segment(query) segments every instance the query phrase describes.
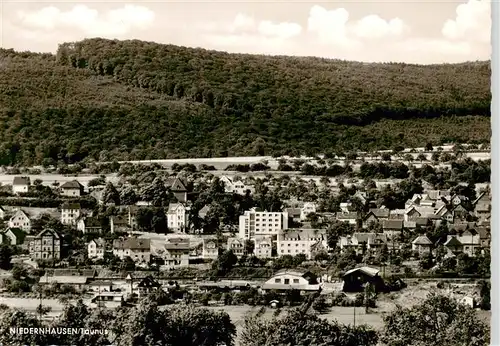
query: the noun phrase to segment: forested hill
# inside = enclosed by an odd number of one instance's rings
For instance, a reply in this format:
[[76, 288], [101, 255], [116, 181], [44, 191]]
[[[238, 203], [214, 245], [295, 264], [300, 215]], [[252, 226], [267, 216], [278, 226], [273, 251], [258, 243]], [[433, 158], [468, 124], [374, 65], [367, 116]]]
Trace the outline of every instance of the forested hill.
[[390, 148], [396, 145], [423, 145], [427, 141], [488, 141], [490, 136], [490, 62], [436, 65], [372, 64], [314, 58], [280, 57], [234, 54], [133, 40], [125, 41], [98, 39], [89, 39], [78, 42], [61, 44], [56, 55], [22, 53], [0, 49], [0, 164], [24, 163], [29, 164], [59, 160], [74, 162], [90, 157], [96, 159], [142, 159], [205, 156], [317, 153], [328, 151], [363, 150]]

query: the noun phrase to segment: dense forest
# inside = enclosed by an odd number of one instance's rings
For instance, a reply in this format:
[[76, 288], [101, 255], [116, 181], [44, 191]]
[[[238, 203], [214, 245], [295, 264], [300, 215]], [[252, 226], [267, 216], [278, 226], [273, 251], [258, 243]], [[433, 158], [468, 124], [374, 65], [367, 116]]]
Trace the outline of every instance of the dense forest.
[[426, 143], [463, 142], [487, 143], [490, 137], [490, 62], [480, 62], [423, 66], [396, 63], [372, 64], [315, 58], [233, 54], [132, 40], [87, 39], [79, 42], [61, 44], [56, 54], [40, 54], [0, 49], [0, 165], [70, 163], [91, 159], [105, 161], [113, 160], [250, 155], [315, 154], [331, 151], [391, 149], [395, 146], [422, 146]]

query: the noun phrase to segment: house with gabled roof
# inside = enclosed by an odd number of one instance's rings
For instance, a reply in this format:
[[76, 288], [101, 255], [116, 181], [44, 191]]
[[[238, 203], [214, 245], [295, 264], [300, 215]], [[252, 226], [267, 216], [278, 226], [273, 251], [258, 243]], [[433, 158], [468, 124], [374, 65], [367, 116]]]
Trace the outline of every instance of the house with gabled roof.
[[78, 219], [76, 224], [77, 228], [80, 232], [87, 233], [100, 233], [103, 231], [102, 226], [101, 220], [95, 217], [87, 217], [83, 216]]
[[444, 246], [450, 255], [454, 255], [455, 256], [463, 252], [463, 244], [459, 241], [455, 235], [448, 235], [447, 238], [446, 243], [445, 241]]
[[271, 258], [272, 254], [272, 237], [268, 236], [258, 236], [255, 239], [254, 254], [257, 258], [268, 259], [266, 258]]
[[368, 213], [365, 216], [363, 220], [363, 227], [367, 227], [371, 223], [380, 223], [384, 220], [388, 220], [390, 216], [390, 210], [386, 208], [373, 208], [375, 209], [370, 209]]
[[278, 256], [289, 255], [295, 256], [299, 254], [303, 254], [310, 260], [312, 257], [311, 247], [319, 242], [322, 243], [326, 246], [327, 239], [325, 230], [317, 229], [303, 229], [293, 230], [284, 230], [280, 232], [277, 238], [277, 252]]
[[97, 239], [92, 240], [88, 243], [87, 248], [87, 254], [89, 259], [96, 260], [100, 260], [104, 259], [104, 257], [106, 250], [106, 243], [105, 239], [101, 238], [97, 238]]
[[227, 248], [228, 252], [229, 250], [233, 252], [238, 258], [244, 255], [245, 253], [245, 239], [240, 238], [236, 237], [229, 237], [227, 240]]
[[166, 215], [167, 217], [167, 224], [169, 229], [173, 231], [185, 231], [188, 221], [188, 217], [187, 208], [184, 204], [180, 203], [170, 203], [168, 207]]
[[432, 250], [433, 244], [429, 238], [425, 235], [421, 235], [412, 241], [412, 250], [417, 252], [421, 255], [427, 253], [428, 253]]
[[418, 218], [422, 216], [420, 212], [414, 207], [416, 206], [411, 206], [410, 208], [405, 211], [404, 217], [404, 221], [414, 221]]
[[21, 209], [17, 209], [13, 215], [10, 218], [7, 224], [9, 228], [19, 228], [26, 232], [30, 233], [32, 226], [32, 221], [30, 216], [25, 210]]
[[7, 229], [1, 232], [0, 233], [0, 243], [11, 245], [17, 245], [15, 246], [21, 245], [23, 244], [26, 236], [26, 234], [22, 229], [18, 228], [7, 228]]
[[170, 238], [164, 245], [163, 258], [165, 266], [170, 268], [179, 267], [185, 267], [189, 266], [189, 260], [190, 252], [191, 248], [189, 239], [183, 238]]
[[45, 261], [58, 260], [61, 258], [62, 246], [63, 237], [55, 231], [50, 229], [45, 229], [38, 234], [34, 238], [29, 245], [29, 252], [32, 259], [36, 261]]
[[219, 248], [218, 243], [216, 238], [204, 238], [203, 240], [202, 257], [205, 259], [212, 259], [212, 260], [217, 258], [219, 253]]
[[148, 275], [140, 280], [135, 291], [136, 292], [138, 293], [138, 297], [142, 297], [161, 289], [161, 284], [150, 275]]
[[363, 233], [357, 232], [349, 236], [340, 237], [339, 244], [341, 251], [344, 251], [348, 249], [354, 249], [358, 254], [363, 253], [364, 250], [374, 250], [382, 248], [385, 245], [387, 245], [387, 236], [382, 233]]
[[457, 238], [463, 246], [463, 252], [472, 257], [476, 256], [480, 252], [481, 248], [481, 241], [479, 232], [473, 228], [469, 228], [458, 234]]
[[178, 202], [183, 203], [187, 202], [188, 198], [187, 193], [188, 195], [187, 182], [182, 179], [179, 177], [169, 177], [171, 178], [167, 178], [166, 185], [166, 187], [170, 189], [178, 201]]
[[388, 238], [393, 240], [394, 239], [400, 236], [403, 228], [404, 222], [402, 219], [400, 220], [383, 220], [382, 222], [382, 226], [383, 232]]
[[83, 194], [84, 188], [82, 184], [81, 184], [76, 180], [71, 180], [73, 181], [68, 181], [61, 185], [59, 188], [61, 196], [72, 197], [79, 197]]
[[220, 181], [224, 184], [224, 188], [226, 193], [234, 193], [242, 195], [244, 195], [248, 192], [253, 193], [254, 191], [254, 187], [250, 185], [244, 184], [246, 183], [242, 180], [232, 179], [229, 177], [224, 175], [220, 177]]
[[117, 239], [113, 241], [113, 254], [123, 260], [124, 258], [129, 257], [135, 262], [143, 262], [148, 263], [150, 262], [151, 248], [151, 243], [150, 239], [146, 239], [133, 237], [122, 239]]
[[12, 188], [12, 192], [17, 195], [21, 194], [22, 193], [28, 193], [31, 185], [31, 181], [29, 177], [21, 177], [17, 176], [13, 178]]
[[293, 290], [304, 291], [317, 291], [321, 288], [317, 277], [313, 273], [308, 271], [292, 270], [280, 270], [274, 274], [271, 278], [264, 283], [261, 288], [263, 291], [267, 291], [271, 290], [281, 292]]

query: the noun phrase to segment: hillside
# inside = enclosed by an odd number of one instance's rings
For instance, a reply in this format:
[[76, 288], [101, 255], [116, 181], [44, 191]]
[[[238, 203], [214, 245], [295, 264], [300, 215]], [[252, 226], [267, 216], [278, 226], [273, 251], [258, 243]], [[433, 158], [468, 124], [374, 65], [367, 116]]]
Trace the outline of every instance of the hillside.
[[234, 54], [138, 41], [116, 41], [100, 39], [89, 39], [78, 42], [61, 44], [56, 55], [15, 52], [11, 50], [0, 50], [0, 164], [30, 164], [55, 161], [75, 162], [88, 158], [105, 160], [146, 159], [162, 158], [315, 153], [330, 151], [389, 149], [396, 145], [411, 146], [423, 145], [427, 142], [460, 141], [488, 142], [490, 135], [490, 63], [486, 62], [422, 66], [402, 64], [371, 64], [314, 58], [280, 57]]

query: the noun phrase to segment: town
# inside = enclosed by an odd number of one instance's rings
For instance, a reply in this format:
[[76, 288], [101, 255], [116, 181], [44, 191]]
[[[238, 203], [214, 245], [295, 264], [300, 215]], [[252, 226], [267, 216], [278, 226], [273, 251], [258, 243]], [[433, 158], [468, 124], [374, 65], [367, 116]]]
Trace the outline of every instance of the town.
[[[82, 298], [90, 308], [100, 307], [115, 308], [126, 306], [157, 290], [166, 292], [169, 304], [187, 302], [213, 308], [229, 308], [242, 312], [245, 306], [282, 306], [301, 301], [312, 294], [319, 294], [315, 304], [323, 308], [365, 306], [373, 313], [344, 314], [344, 323], [351, 323], [353, 318], [369, 323], [386, 304], [389, 295], [399, 294], [400, 303], [407, 303], [412, 295], [425, 294], [438, 287], [462, 304], [488, 311], [490, 263], [490, 223], [491, 207], [489, 159], [472, 159], [478, 150], [461, 146], [434, 149], [430, 143], [426, 148], [399, 150], [378, 154], [351, 153], [328, 158], [272, 158], [248, 164], [227, 164], [224, 169], [205, 164], [114, 163], [93, 163], [86, 167], [44, 167], [27, 169], [7, 168], [4, 173], [0, 197], [0, 218], [3, 222], [1, 257], [2, 304], [25, 308], [45, 320], [58, 319], [64, 307], [57, 299], [76, 300]], [[367, 302], [363, 293], [367, 284], [373, 285], [374, 296]]]

